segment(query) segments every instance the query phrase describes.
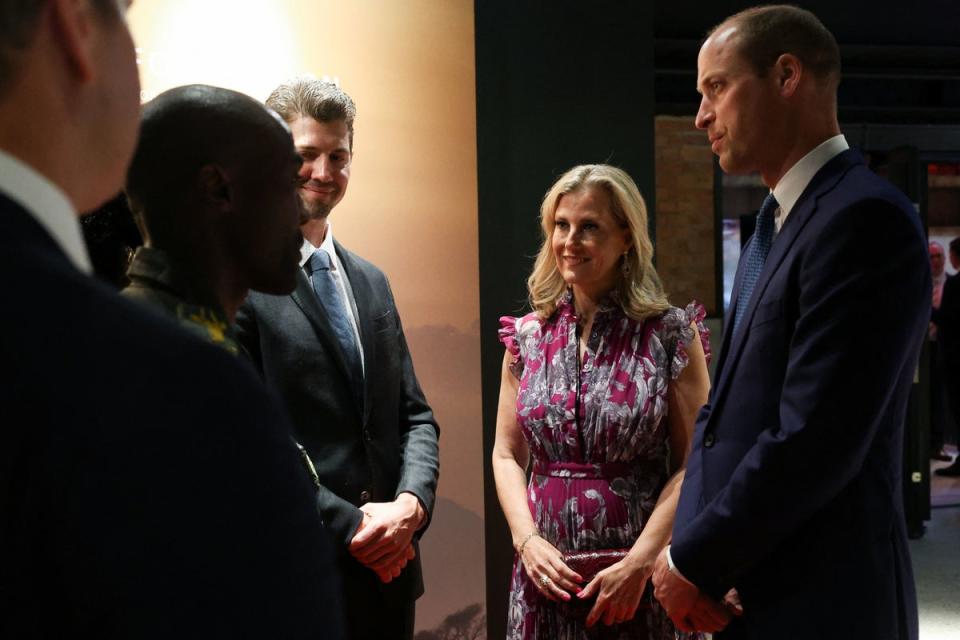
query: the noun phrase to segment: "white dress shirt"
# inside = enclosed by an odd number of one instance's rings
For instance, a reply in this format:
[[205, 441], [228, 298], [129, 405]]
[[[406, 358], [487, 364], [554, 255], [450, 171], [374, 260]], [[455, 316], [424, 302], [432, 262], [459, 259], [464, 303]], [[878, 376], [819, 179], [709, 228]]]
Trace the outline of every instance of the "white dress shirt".
[[[354, 315], [353, 308], [347, 290], [348, 282], [336, 252], [333, 240], [332, 227], [328, 221], [326, 228], [325, 237], [319, 249], [327, 252], [331, 259], [331, 272], [339, 290], [344, 307], [348, 311], [351, 324], [359, 351], [362, 372], [365, 376], [365, 366], [363, 348], [360, 338], [357, 319]], [[314, 246], [305, 238], [301, 247], [301, 257], [300, 266], [303, 267], [318, 248]], [[308, 276], [312, 284], [312, 273]]]
[[47, 178], [12, 155], [0, 150], [0, 191], [9, 198], [19, 204], [47, 231], [77, 269], [88, 274], [93, 273], [86, 244], [83, 238], [78, 218], [74, 207], [62, 190]]
[[779, 206], [775, 219], [775, 230], [779, 232], [795, 204], [818, 171], [835, 156], [850, 148], [843, 135], [839, 134], [826, 140], [809, 152], [789, 169], [774, 187], [773, 192]]

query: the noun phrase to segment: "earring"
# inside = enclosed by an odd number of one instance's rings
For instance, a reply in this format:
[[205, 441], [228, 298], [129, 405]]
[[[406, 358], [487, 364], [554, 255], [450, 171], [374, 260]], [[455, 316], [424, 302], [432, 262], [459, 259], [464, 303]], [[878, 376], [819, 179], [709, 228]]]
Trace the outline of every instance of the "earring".
[[628, 256], [629, 256], [629, 251], [622, 253], [621, 270], [622, 274], [624, 278], [629, 277], [631, 268]]

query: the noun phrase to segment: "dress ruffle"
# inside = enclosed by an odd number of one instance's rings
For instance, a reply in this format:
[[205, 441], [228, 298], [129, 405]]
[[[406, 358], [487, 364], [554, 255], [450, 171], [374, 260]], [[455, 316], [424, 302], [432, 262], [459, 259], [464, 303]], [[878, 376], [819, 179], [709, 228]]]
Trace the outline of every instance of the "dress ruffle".
[[664, 336], [668, 342], [674, 343], [673, 354], [670, 366], [671, 379], [676, 379], [689, 363], [689, 357], [686, 349], [693, 339], [695, 334], [690, 324], [696, 326], [708, 365], [712, 356], [709, 337], [711, 333], [704, 323], [706, 312], [703, 305], [694, 300], [682, 309], [674, 307], [667, 311], [661, 319]]
[[[686, 348], [694, 338], [694, 332], [690, 325], [696, 325], [707, 364], [711, 362], [712, 354], [710, 342], [710, 330], [705, 326], [706, 311], [702, 304], [693, 299], [685, 308], [671, 307], [662, 317], [660, 321], [665, 341], [674, 345], [670, 368], [671, 379], [676, 379], [689, 363], [689, 358]], [[521, 340], [517, 334], [522, 332], [521, 327], [529, 320], [535, 320], [535, 314], [529, 314], [521, 317], [503, 316], [499, 318], [500, 326], [498, 333], [499, 339], [511, 355], [508, 367], [516, 378], [520, 379], [524, 366], [521, 350]]]
[[520, 379], [523, 371], [523, 362], [521, 356], [520, 344], [517, 339], [518, 326], [524, 319], [510, 316], [503, 316], [499, 318], [500, 326], [498, 332], [499, 339], [511, 355], [511, 359], [508, 365], [511, 372], [518, 379]]

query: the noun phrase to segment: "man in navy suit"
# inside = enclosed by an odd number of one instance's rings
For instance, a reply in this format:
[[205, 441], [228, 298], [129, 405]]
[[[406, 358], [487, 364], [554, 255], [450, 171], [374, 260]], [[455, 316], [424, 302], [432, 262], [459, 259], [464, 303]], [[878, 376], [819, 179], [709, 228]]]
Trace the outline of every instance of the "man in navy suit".
[[922, 228], [910, 201], [871, 172], [839, 132], [835, 95], [841, 75], [837, 42], [813, 14], [791, 6], [751, 8], [726, 20], [708, 34], [698, 57], [698, 89], [703, 95], [696, 123], [706, 133], [724, 171], [735, 175], [757, 171], [771, 191], [739, 265], [712, 392], [698, 419], [670, 546], [658, 558], [653, 577], [657, 596], [681, 629], [719, 630], [728, 620], [716, 601], [735, 589], [740, 601], [735, 617], [717, 638], [917, 639], [917, 608], [902, 507], [901, 451], [907, 402], [929, 314], [930, 273]]
[[[115, 0], [40, 0], [4, 3], [0, 13], [0, 286], [4, 299], [0, 335], [0, 638], [342, 638], [337, 578], [329, 543], [314, 501], [315, 489], [301, 464], [284, 415], [248, 366], [229, 354], [186, 333], [172, 321], [137, 306], [93, 278], [75, 212], [93, 210], [120, 190], [137, 137], [140, 97], [134, 47], [124, 16], [126, 3]], [[292, 193], [294, 167], [289, 167], [288, 185]]]

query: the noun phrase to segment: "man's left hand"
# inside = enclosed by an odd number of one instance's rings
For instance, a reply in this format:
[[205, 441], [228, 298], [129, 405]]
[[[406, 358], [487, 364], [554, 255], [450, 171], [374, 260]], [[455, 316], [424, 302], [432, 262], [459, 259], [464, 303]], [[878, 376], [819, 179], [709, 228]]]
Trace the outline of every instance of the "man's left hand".
[[360, 563], [377, 572], [381, 572], [397, 562], [400, 557], [407, 554], [414, 534], [423, 521], [425, 513], [418, 499], [410, 493], [401, 493], [393, 502], [367, 503], [359, 507], [365, 514], [364, 523], [349, 545], [349, 551]]
[[654, 566], [654, 570], [651, 578], [655, 588], [654, 595], [664, 608], [679, 630], [689, 632], [697, 631], [714, 632], [724, 629], [736, 611], [717, 602], [705, 594], [701, 594], [697, 586], [670, 570], [667, 558], [667, 548], [664, 548], [658, 556]]

